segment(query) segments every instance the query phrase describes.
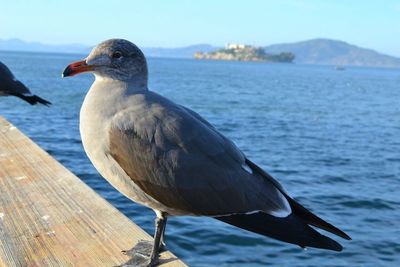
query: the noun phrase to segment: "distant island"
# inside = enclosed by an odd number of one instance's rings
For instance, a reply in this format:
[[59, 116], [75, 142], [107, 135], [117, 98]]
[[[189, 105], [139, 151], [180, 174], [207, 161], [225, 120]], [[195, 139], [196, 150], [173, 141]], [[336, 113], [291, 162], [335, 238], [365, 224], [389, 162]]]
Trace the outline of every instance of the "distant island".
[[266, 53], [262, 47], [258, 47], [242, 44], [228, 44], [224, 48], [208, 52], [197, 52], [193, 55], [195, 59], [221, 60], [240, 61], [262, 61], [267, 62], [290, 63], [294, 61], [295, 55], [289, 52], [282, 52], [275, 54]]

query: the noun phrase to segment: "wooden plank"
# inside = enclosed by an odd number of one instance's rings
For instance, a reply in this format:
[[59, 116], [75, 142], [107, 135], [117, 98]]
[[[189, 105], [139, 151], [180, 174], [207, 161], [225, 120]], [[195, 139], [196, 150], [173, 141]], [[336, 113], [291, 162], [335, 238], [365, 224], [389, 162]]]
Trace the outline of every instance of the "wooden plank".
[[[89, 187], [2, 117], [0, 117], [0, 266], [113, 266], [122, 264], [130, 258], [120, 251], [132, 248], [140, 240], [151, 240], [151, 237], [96, 193]], [[168, 251], [161, 254], [162, 266], [187, 266]]]

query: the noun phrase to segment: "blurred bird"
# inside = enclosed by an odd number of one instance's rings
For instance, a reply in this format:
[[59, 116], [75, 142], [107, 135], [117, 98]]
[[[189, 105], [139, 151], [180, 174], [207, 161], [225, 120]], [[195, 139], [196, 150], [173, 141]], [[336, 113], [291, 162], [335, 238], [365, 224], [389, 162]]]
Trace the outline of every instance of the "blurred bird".
[[62, 72], [65, 77], [88, 71], [93, 72], [96, 78], [85, 98], [80, 114], [80, 131], [85, 151], [99, 173], [117, 189], [130, 199], [154, 210], [156, 214], [156, 227], [153, 245], [140, 243], [128, 252], [134, 256], [128, 263], [137, 266], [154, 266], [157, 262], [160, 249], [163, 245], [163, 237], [168, 216], [190, 215], [195, 216], [210, 216], [227, 223], [244, 229], [303, 247], [307, 246], [338, 251], [342, 251], [342, 246], [334, 240], [319, 233], [312, 226], [323, 229], [346, 239], [351, 239], [347, 234], [313, 214], [293, 199], [288, 194], [276, 180], [245, 156], [236, 145], [222, 134], [200, 115], [153, 92], [148, 89], [148, 72], [146, 60], [141, 50], [135, 45], [128, 41], [120, 39], [111, 39], [101, 43], [94, 48], [86, 59], [71, 64]]
[[15, 96], [20, 98], [32, 105], [39, 103], [48, 106], [52, 104], [50, 102], [36, 95], [33, 95], [27, 87], [21, 82], [15, 78], [15, 77], [6, 65], [0, 62], [0, 96]]

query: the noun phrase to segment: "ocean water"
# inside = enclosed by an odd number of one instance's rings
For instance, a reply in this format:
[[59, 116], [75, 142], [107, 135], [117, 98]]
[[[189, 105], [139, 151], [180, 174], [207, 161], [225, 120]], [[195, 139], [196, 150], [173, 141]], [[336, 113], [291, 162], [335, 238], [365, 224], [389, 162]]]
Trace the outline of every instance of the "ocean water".
[[[170, 218], [167, 228], [167, 247], [191, 266], [399, 266], [400, 260], [400, 69], [347, 68], [343, 71], [336, 71], [331, 67], [257, 63], [201, 61], [174, 59], [149, 59], [150, 89], [197, 111], [237, 144], [249, 158], [256, 162], [282, 183], [290, 194], [317, 214], [345, 231], [352, 237], [352, 241], [336, 239], [342, 243], [344, 250], [340, 253], [309, 248], [305, 251], [297, 247], [244, 231], [210, 218], [196, 217]], [[31, 106], [13, 97], [0, 97], [0, 114], [9, 120], [96, 191], [152, 235], [154, 214], [151, 210], [138, 205], [125, 198], [104, 181], [90, 163], [83, 150], [78, 129], [80, 107], [86, 92], [94, 78], [89, 73], [61, 80], [61, 72], [68, 63], [85, 57], [80, 55], [0, 52], [0, 59], [35, 93], [53, 102], [53, 107]]]

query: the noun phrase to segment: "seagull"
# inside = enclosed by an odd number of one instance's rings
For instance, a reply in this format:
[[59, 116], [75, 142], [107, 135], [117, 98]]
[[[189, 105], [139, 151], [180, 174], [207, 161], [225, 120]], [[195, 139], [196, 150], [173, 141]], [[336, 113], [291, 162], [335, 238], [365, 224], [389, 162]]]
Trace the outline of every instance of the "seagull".
[[0, 96], [15, 96], [20, 98], [32, 105], [39, 103], [48, 106], [52, 104], [48, 101], [43, 99], [36, 95], [33, 95], [27, 87], [21, 82], [15, 78], [15, 77], [7, 66], [0, 61]]
[[339, 243], [315, 230], [312, 226], [328, 231], [347, 240], [351, 239], [346, 233], [315, 215], [289, 196], [281, 184], [247, 157], [239, 148], [199, 114], [148, 89], [148, 70], [145, 56], [139, 48], [129, 41], [121, 39], [111, 39], [98, 44], [91, 52], [86, 59], [72, 63], [65, 68], [63, 77], [71, 76], [84, 72], [93, 72], [95, 80], [84, 99], [80, 112], [80, 132], [84, 148], [90, 160], [101, 175], [114, 187], [133, 201], [152, 209], [156, 213], [154, 242], [147, 245], [147, 254], [134, 247], [130, 252], [137, 258], [144, 258], [137, 266], [153, 266], [157, 264], [159, 252], [163, 248], [166, 223], [169, 216], [189, 215], [194, 216], [208, 216], [243, 229], [302, 247], [312, 247], [337, 251], [341, 251], [342, 247]]

